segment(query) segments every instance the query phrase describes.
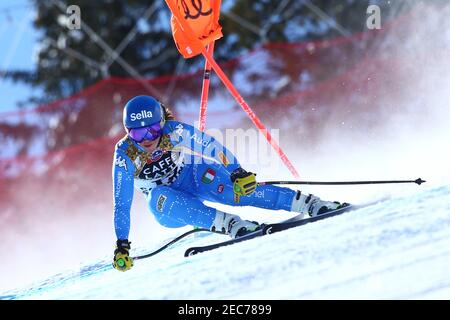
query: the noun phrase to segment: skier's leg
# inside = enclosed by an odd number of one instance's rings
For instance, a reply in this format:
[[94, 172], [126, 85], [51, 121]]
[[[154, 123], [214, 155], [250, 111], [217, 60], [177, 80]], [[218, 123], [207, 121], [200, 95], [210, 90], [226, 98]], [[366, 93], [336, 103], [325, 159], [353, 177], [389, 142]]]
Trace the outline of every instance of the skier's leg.
[[199, 198], [206, 200], [234, 206], [253, 206], [273, 210], [285, 210], [290, 211], [296, 192], [291, 189], [271, 185], [259, 186], [256, 189], [250, 196], [241, 196], [238, 201], [233, 192], [233, 185], [230, 178], [230, 174], [224, 166], [220, 164], [195, 164], [193, 172], [195, 184], [195, 189], [191, 189], [190, 193], [194, 191]]
[[205, 228], [210, 228], [212, 225], [216, 215], [216, 209], [206, 206], [198, 199], [191, 194], [165, 186], [159, 186], [151, 190], [148, 200], [148, 205], [150, 210], [154, 215], [157, 221], [163, 226], [171, 228], [176, 228], [190, 225]]
[[223, 165], [217, 164], [196, 164], [195, 170], [193, 170], [194, 178], [197, 182], [195, 191], [201, 199], [212, 201], [234, 206], [253, 206], [273, 210], [281, 210], [292, 211], [307, 214], [311, 217], [339, 207], [341, 203], [325, 201], [316, 196], [287, 188], [270, 185], [257, 186], [256, 190], [249, 196], [242, 196], [236, 199], [233, 189], [233, 185], [230, 178], [230, 174]]
[[233, 238], [241, 235], [240, 231], [245, 230], [251, 230], [259, 225], [243, 220], [236, 215], [226, 213], [204, 205], [201, 201], [191, 194], [165, 186], [160, 186], [152, 189], [148, 203], [150, 209], [159, 223], [164, 226], [171, 228], [176, 228], [190, 225], [209, 229], [231, 235]]
[[190, 225], [209, 229], [229, 234], [233, 237], [237, 235], [239, 230], [242, 228], [252, 229], [255, 225], [244, 220], [242, 220], [236, 215], [225, 213], [205, 205], [201, 201], [191, 194], [165, 186], [160, 186], [152, 189], [148, 204], [151, 211], [159, 223], [164, 226], [171, 228], [176, 228]]

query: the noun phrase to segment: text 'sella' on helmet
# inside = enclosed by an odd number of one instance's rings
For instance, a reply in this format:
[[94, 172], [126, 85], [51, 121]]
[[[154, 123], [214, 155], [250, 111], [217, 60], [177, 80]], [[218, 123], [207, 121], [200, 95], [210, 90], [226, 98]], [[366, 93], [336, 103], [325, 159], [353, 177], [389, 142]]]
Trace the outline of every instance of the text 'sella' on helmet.
[[164, 115], [161, 104], [154, 98], [149, 96], [141, 95], [142, 96], [137, 96], [128, 101], [125, 106], [123, 112], [123, 123], [126, 128], [137, 128], [142, 127], [149, 126], [156, 123], [164, 124]]

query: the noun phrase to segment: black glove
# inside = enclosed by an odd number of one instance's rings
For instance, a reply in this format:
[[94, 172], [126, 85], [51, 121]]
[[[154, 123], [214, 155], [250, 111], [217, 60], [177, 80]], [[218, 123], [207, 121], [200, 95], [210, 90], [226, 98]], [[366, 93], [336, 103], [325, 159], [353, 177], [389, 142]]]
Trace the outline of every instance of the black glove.
[[127, 238], [123, 240], [117, 240], [116, 244], [116, 248], [114, 251], [113, 267], [118, 270], [123, 272], [129, 270], [133, 265], [133, 260], [129, 255], [130, 246], [131, 242], [129, 242]]
[[233, 189], [235, 193], [240, 196], [248, 196], [252, 194], [255, 190], [257, 185], [256, 180], [256, 174], [247, 171], [240, 167], [233, 171], [230, 176], [231, 180], [233, 183]]

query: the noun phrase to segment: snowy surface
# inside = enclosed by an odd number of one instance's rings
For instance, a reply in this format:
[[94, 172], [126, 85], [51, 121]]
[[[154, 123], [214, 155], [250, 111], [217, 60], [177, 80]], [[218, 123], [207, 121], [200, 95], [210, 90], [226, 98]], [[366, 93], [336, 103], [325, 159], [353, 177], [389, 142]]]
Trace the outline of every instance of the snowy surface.
[[[0, 293], [1, 298], [34, 299], [450, 299], [450, 185], [429, 188], [416, 186], [416, 191], [389, 199], [359, 210], [297, 228], [185, 258], [183, 253], [188, 247], [226, 240], [225, 236], [210, 234], [190, 237], [153, 257], [135, 262], [135, 266], [128, 272], [123, 273], [110, 268], [110, 257], [59, 274], [24, 288]], [[132, 252], [133, 256], [155, 250], [136, 246]]]
[[[449, 6], [444, 11], [422, 10], [410, 36], [398, 42], [399, 46], [411, 56], [405, 63], [414, 67], [414, 77], [406, 71], [399, 95], [379, 97], [367, 116], [381, 125], [367, 128], [363, 125], [351, 127], [347, 123], [358, 123], [358, 115], [348, 114], [342, 124], [334, 115], [322, 120], [321, 125], [325, 133], [314, 141], [301, 141], [286, 153], [299, 169], [301, 179], [330, 181], [337, 180], [415, 179], [420, 177], [428, 181], [423, 186], [405, 185], [322, 187], [301, 186], [302, 192], [311, 192], [324, 199], [345, 201], [357, 204], [390, 197], [378, 204], [315, 223], [186, 258], [183, 253], [187, 248], [225, 240], [224, 236], [205, 234], [188, 238], [153, 257], [138, 261], [130, 271], [122, 273], [111, 268], [114, 239], [111, 211], [94, 216], [95, 208], [88, 208], [89, 220], [84, 216], [54, 215], [45, 219], [20, 221], [31, 227], [15, 230], [10, 226], [1, 233], [8, 248], [8, 259], [4, 259], [0, 276], [0, 299], [298, 299], [450, 299], [450, 152], [448, 147], [450, 139], [449, 105], [450, 67], [447, 51], [440, 55], [443, 45], [448, 43], [448, 33], [436, 32], [435, 26], [448, 30]], [[132, 255], [144, 254], [155, 250], [173, 238], [189, 229], [168, 230], [156, 224], [142, 200], [137, 197], [133, 206]], [[250, 163], [238, 149], [237, 155], [246, 169], [257, 172], [259, 181], [293, 179], [276, 155], [257, 154], [258, 163]], [[290, 217], [290, 213], [244, 208], [228, 208], [228, 212], [239, 214], [246, 219], [264, 222], [280, 221]], [[211, 95], [209, 113], [234, 106], [219, 104], [224, 97]], [[215, 123], [208, 117], [208, 127], [219, 126], [223, 119], [216, 116]], [[14, 233], [14, 241], [5, 240], [5, 236], [11, 229]], [[189, 106], [189, 111], [198, 109], [198, 101]], [[345, 110], [342, 105], [335, 105], [332, 110]], [[267, 62], [262, 58], [257, 61], [261, 66]], [[243, 82], [239, 75], [232, 81]], [[257, 72], [250, 65], [246, 71]], [[268, 159], [270, 166], [261, 162]], [[236, 112], [236, 117], [246, 115]], [[26, 117], [33, 124], [35, 119]], [[241, 90], [249, 95], [247, 88]], [[15, 214], [11, 211], [4, 216]]]

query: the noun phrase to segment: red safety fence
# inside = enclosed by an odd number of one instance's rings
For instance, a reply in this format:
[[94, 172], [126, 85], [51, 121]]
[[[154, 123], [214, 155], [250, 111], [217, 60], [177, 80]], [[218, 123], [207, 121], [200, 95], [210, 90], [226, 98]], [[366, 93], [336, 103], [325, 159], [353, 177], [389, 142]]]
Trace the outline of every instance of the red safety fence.
[[[376, 126], [376, 120], [369, 115], [379, 108], [385, 108], [383, 97], [401, 95], [405, 74], [415, 74], [407, 59], [408, 52], [393, 50], [397, 42], [410, 33], [408, 19], [402, 18], [383, 30], [365, 32], [342, 38], [301, 43], [285, 43], [269, 44], [237, 59], [223, 64], [223, 69], [267, 128], [280, 128], [282, 135], [281, 146], [288, 151], [292, 145], [298, 148], [298, 141], [314, 142], [326, 129], [321, 125], [330, 121], [343, 122], [355, 126]], [[9, 222], [21, 223], [25, 215], [48, 216], [69, 212], [74, 215], [84, 213], [85, 206], [109, 215], [112, 208], [112, 190], [111, 173], [114, 144], [125, 133], [122, 127], [122, 109], [125, 102], [134, 96], [148, 93], [141, 82], [135, 79], [107, 78], [71, 97], [31, 110], [0, 114], [0, 142], [4, 147], [0, 153], [0, 214]], [[143, 80], [165, 95], [161, 99], [172, 108], [178, 120], [192, 123], [198, 119], [202, 79], [202, 69], [195, 73], [178, 76], [169, 76]], [[206, 128], [252, 128], [251, 123], [214, 74], [211, 83]], [[236, 114], [231, 122], [230, 113]]]

